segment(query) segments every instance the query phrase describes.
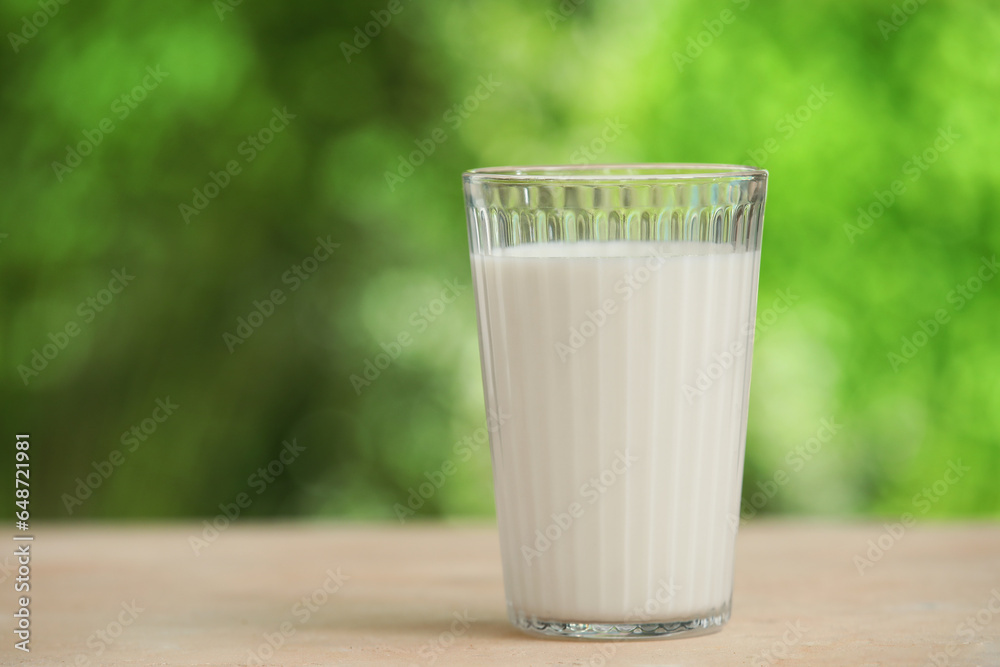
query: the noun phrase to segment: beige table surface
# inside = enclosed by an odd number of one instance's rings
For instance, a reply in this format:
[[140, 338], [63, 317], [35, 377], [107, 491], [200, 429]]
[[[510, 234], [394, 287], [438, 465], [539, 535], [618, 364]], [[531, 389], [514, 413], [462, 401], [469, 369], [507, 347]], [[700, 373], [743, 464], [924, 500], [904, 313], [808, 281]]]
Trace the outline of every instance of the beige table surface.
[[493, 665], [913, 665], [936, 664], [1000, 665], [1000, 527], [996, 524], [918, 524], [896, 538], [861, 576], [853, 557], [865, 554], [884, 531], [881, 524], [750, 523], [739, 534], [733, 619], [719, 634], [687, 639], [632, 642], [586, 642], [532, 638], [515, 631], [506, 621], [496, 530], [483, 524], [367, 525], [299, 523], [264, 524], [238, 521], [195, 555], [188, 538], [200, 534], [200, 525], [52, 525], [36, 530], [31, 567], [32, 652], [28, 655], [13, 649], [13, 540], [0, 552], [2, 616], [0, 663], [52, 664]]

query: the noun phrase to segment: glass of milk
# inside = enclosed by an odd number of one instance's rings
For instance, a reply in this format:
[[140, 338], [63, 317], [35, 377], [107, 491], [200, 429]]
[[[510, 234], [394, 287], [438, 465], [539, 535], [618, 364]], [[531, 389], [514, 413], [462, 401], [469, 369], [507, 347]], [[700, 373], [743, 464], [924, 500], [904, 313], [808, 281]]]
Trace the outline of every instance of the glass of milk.
[[486, 404], [496, 423], [490, 437], [508, 616], [522, 630], [554, 636], [607, 639], [644, 638], [708, 633], [719, 629], [730, 618], [735, 537], [738, 529], [761, 239], [767, 172], [745, 166], [688, 164], [479, 168], [463, 175]]

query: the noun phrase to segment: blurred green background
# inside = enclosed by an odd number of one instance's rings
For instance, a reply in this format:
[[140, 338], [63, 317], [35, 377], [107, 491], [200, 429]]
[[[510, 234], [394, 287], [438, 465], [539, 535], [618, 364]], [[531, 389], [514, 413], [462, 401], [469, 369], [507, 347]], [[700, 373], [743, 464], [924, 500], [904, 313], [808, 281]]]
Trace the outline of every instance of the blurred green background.
[[[474, 445], [485, 423], [472, 290], [441, 310], [434, 303], [448, 281], [466, 286], [470, 279], [460, 173], [466, 168], [512, 164], [672, 161], [754, 163], [771, 171], [755, 353], [744, 494], [746, 514], [1000, 516], [1000, 284], [990, 263], [1000, 247], [1000, 7], [993, 3], [734, 1], [361, 1], [272, 3], [179, 0], [151, 5], [122, 1], [3, 0], [0, 15], [6, 38], [0, 59], [0, 320], [4, 438], [31, 433], [33, 517], [209, 517], [247, 491], [246, 516], [327, 516], [394, 519], [410, 494], [446, 467], [448, 479], [416, 508], [416, 517], [492, 515], [489, 450]], [[405, 331], [413, 340], [368, 386], [357, 381], [383, 348]], [[13, 493], [9, 474], [0, 478], [0, 493]], [[788, 472], [787, 483], [769, 486], [778, 470]]]

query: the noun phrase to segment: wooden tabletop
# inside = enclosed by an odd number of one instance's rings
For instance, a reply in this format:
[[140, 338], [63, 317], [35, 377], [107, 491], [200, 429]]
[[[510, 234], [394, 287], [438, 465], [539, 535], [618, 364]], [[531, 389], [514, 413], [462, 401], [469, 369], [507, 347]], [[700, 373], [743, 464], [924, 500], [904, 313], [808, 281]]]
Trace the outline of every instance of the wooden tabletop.
[[496, 528], [480, 524], [367, 525], [300, 523], [263, 524], [239, 521], [219, 533], [205, 532], [203, 525], [49, 525], [35, 531], [30, 551], [30, 655], [15, 649], [16, 569], [13, 540], [0, 552], [1, 664], [340, 665], [658, 665], [1000, 665], [1000, 527], [995, 524], [920, 524], [900, 530], [901, 526], [768, 522], [745, 525], [739, 534], [733, 618], [719, 634], [686, 639], [609, 642], [542, 639], [519, 634], [506, 621]]

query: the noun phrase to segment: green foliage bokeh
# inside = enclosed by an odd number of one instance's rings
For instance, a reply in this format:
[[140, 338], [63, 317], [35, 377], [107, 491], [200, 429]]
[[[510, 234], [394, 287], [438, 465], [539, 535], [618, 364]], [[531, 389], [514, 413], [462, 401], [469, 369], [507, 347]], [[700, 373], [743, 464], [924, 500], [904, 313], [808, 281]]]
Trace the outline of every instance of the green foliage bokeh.
[[[900, 3], [774, 1], [356, 2], [68, 2], [23, 42], [13, 38], [40, 9], [34, 0], [7, 0], [0, 7], [7, 49], [0, 58], [0, 183], [0, 340], [5, 438], [26, 430], [32, 437], [34, 512], [50, 518], [210, 516], [250, 487], [248, 480], [293, 438], [306, 449], [243, 514], [394, 518], [393, 506], [450, 460], [455, 474], [418, 509], [419, 516], [490, 515], [493, 506], [488, 448], [454, 449], [485, 424], [471, 289], [432, 320], [421, 312], [451, 280], [468, 286], [469, 270], [460, 172], [474, 166], [579, 162], [756, 162], [771, 171], [760, 286], [761, 312], [784, 293], [793, 304], [761, 327], [755, 350], [744, 498], [785, 469], [791, 478], [760, 511], [844, 515], [997, 516], [1000, 511], [1000, 419], [999, 280], [986, 280], [961, 304], [948, 294], [972, 281], [1000, 247], [1000, 123], [1000, 8], [989, 2]], [[405, 331], [414, 342], [359, 395], [349, 378]], [[227, 345], [225, 337], [277, 288], [286, 298], [243, 343]], [[180, 407], [132, 452], [121, 439], [168, 397]], [[70, 512], [64, 500], [116, 450], [125, 461]], [[70, 172], [54, 166], [107, 119], [114, 127]], [[298, 285], [286, 274], [312, 254], [320, 239], [340, 246]], [[73, 322], [80, 328], [36, 376], [22, 370]], [[820, 432], [825, 418], [837, 431], [794, 472], [788, 456]], [[99, 311], [87, 305], [122, 269], [136, 278]], [[285, 109], [295, 117], [259, 151], [245, 145]], [[958, 461], [969, 470], [942, 494], [932, 487]], [[149, 68], [166, 74], [139, 102], [132, 97]], [[401, 161], [430, 144], [434, 150], [397, 181]], [[214, 176], [224, 184], [201, 211], [193, 207]], [[947, 320], [925, 339], [920, 333], [941, 309]], [[916, 336], [915, 355], [892, 362]], [[913, 498], [931, 488], [928, 510]], [[234, 160], [240, 173], [221, 175]]]

